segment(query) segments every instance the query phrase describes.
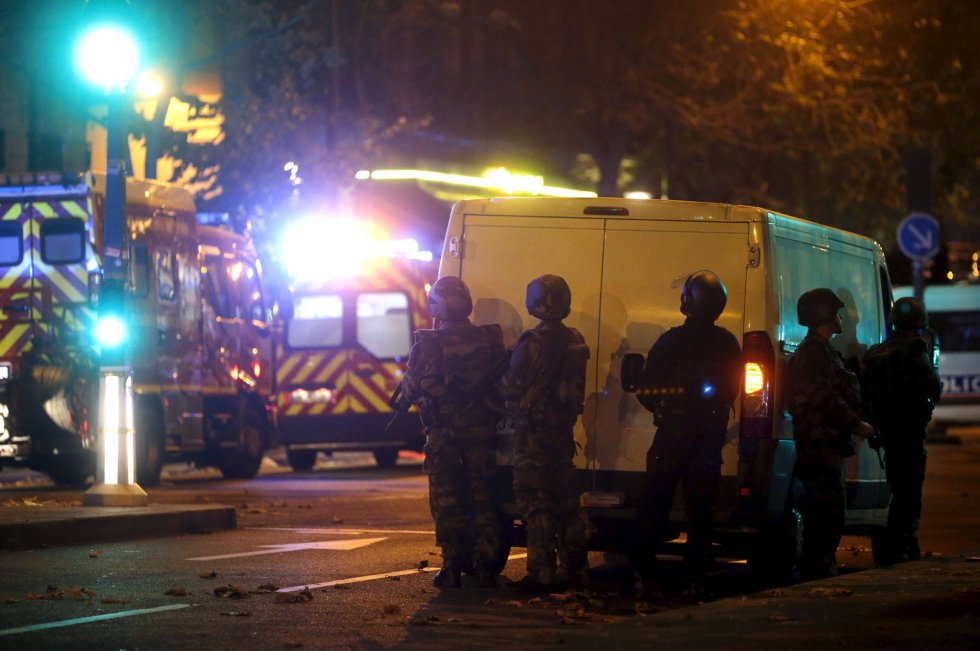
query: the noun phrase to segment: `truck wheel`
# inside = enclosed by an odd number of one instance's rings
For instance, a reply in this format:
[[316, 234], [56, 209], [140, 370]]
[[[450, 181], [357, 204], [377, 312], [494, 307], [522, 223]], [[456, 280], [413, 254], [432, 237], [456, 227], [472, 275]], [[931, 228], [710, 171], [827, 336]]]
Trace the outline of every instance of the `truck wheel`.
[[380, 448], [374, 450], [373, 453], [377, 466], [381, 468], [390, 468], [396, 465], [398, 458], [399, 450], [396, 448]]
[[223, 476], [230, 479], [250, 479], [255, 477], [258, 472], [265, 450], [265, 429], [263, 421], [255, 411], [244, 399], [239, 406], [236, 421], [239, 442], [237, 448], [219, 463], [218, 467]]
[[63, 487], [80, 488], [86, 485], [88, 478], [95, 475], [96, 455], [92, 454], [68, 455], [62, 460], [46, 469], [46, 472], [56, 486]]
[[137, 483], [145, 487], [154, 487], [159, 485], [164, 458], [165, 425], [163, 412], [158, 400], [154, 397], [146, 396], [137, 400], [135, 407], [135, 444], [136, 478]]
[[287, 447], [286, 451], [288, 463], [293, 470], [299, 472], [303, 472], [311, 470], [315, 464], [317, 456], [317, 451], [308, 449], [293, 449]]

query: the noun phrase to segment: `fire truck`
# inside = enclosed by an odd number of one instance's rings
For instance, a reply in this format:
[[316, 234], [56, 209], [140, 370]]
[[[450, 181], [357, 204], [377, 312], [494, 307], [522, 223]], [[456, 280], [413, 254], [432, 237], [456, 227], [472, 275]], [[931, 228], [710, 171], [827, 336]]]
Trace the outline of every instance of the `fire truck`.
[[425, 439], [415, 413], [395, 418], [388, 401], [404, 373], [414, 330], [433, 327], [426, 305], [427, 292], [436, 276], [437, 264], [418, 253], [414, 240], [388, 240], [373, 238], [348, 222], [326, 223], [298, 225], [284, 244], [289, 271], [289, 288], [280, 304], [280, 317], [275, 335], [275, 398], [279, 431], [291, 467], [299, 472], [311, 469], [319, 452], [371, 451], [379, 467], [394, 466], [400, 450], [421, 450]]
[[[181, 461], [216, 467], [227, 477], [244, 478], [255, 476], [266, 448], [276, 443], [267, 398], [271, 389], [271, 311], [266, 308], [259, 264], [249, 239], [220, 227], [199, 224], [192, 196], [181, 188], [164, 183], [126, 179], [130, 266], [126, 287], [130, 364], [133, 369], [137, 482], [147, 486], [157, 485], [164, 461]], [[0, 461], [0, 465], [23, 466], [47, 473], [57, 485], [81, 485], [96, 472], [99, 344], [96, 340], [106, 179], [98, 174], [36, 175], [11, 179], [0, 187]]]

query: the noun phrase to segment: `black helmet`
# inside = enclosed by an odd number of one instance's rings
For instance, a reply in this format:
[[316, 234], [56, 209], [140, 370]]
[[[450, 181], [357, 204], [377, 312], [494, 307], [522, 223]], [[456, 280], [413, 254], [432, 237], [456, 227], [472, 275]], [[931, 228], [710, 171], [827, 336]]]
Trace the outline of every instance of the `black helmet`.
[[800, 296], [797, 305], [798, 323], [809, 328], [832, 322], [838, 311], [846, 305], [830, 288], [818, 288], [806, 292]]
[[707, 318], [714, 322], [723, 311], [727, 302], [727, 289], [719, 277], [711, 271], [703, 270], [693, 273], [686, 279], [681, 296], [681, 312], [685, 315]]
[[429, 292], [427, 305], [430, 313], [434, 318], [444, 321], [461, 321], [467, 318], [471, 312], [473, 307], [471, 295], [467, 287], [459, 277], [447, 276], [437, 280], [432, 286]]
[[913, 297], [905, 297], [897, 300], [894, 304], [888, 318], [888, 323], [892, 330], [923, 330], [929, 327], [928, 315], [924, 303], [920, 300]]
[[530, 315], [545, 321], [561, 321], [570, 313], [571, 295], [570, 289], [566, 281], [558, 276], [546, 274], [531, 281], [527, 287], [526, 300], [526, 307]]

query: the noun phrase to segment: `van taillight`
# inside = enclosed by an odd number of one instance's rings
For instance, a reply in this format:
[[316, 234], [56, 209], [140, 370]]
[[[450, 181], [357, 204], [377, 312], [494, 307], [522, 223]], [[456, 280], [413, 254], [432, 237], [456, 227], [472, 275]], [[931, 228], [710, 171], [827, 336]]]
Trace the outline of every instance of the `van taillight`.
[[773, 427], [773, 412], [772, 405], [773, 389], [772, 385], [775, 362], [774, 350], [768, 333], [763, 331], [745, 333], [743, 340], [744, 372], [740, 424], [740, 438], [745, 439], [771, 439]]

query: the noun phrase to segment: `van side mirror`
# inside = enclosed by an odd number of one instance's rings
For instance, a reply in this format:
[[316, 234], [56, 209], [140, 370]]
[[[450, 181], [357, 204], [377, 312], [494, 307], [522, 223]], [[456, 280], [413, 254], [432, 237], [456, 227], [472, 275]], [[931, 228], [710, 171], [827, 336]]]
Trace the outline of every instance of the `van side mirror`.
[[286, 320], [292, 319], [294, 314], [294, 305], [292, 292], [286, 289], [277, 293], [278, 314], [281, 319]]
[[620, 377], [622, 390], [629, 393], [635, 393], [638, 386], [645, 362], [644, 356], [637, 353], [627, 353], [622, 360]]

